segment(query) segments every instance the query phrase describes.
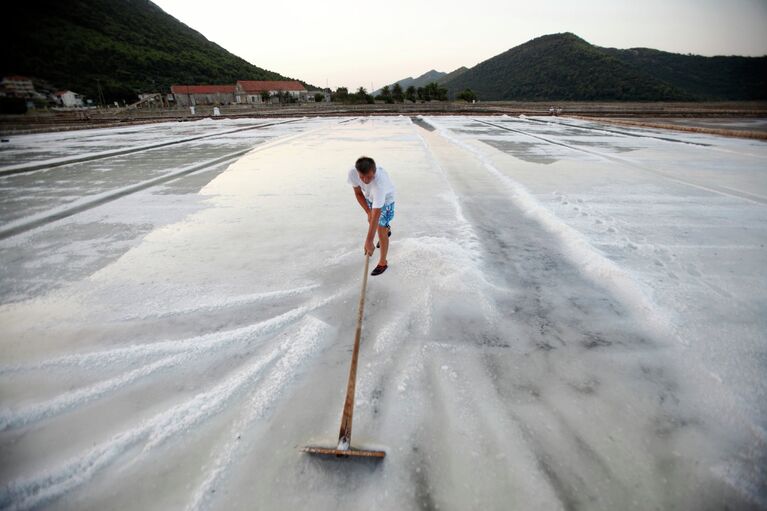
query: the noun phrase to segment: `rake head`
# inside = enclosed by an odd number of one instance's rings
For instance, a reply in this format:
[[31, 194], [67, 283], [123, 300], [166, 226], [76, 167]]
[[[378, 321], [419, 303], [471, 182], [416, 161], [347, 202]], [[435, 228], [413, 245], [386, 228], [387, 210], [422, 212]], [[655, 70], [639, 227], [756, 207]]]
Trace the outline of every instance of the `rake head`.
[[381, 459], [385, 457], [385, 451], [368, 450], [351, 448], [343, 449], [312, 446], [307, 446], [302, 449], [302, 451], [310, 454], [341, 457], [359, 457], [376, 458]]

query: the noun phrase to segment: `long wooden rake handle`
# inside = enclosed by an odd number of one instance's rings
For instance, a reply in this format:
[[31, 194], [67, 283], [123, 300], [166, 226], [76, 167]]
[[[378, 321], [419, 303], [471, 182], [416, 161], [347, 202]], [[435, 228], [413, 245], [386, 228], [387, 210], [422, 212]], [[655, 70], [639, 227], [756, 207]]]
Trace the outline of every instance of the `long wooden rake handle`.
[[347, 393], [342, 415], [338, 446], [338, 450], [345, 450], [349, 448], [351, 442], [352, 426], [352, 419], [355, 397], [356, 377], [358, 356], [360, 343], [365, 297], [368, 274], [370, 255], [366, 253], [362, 286], [359, 304], [354, 344], [347, 388]]

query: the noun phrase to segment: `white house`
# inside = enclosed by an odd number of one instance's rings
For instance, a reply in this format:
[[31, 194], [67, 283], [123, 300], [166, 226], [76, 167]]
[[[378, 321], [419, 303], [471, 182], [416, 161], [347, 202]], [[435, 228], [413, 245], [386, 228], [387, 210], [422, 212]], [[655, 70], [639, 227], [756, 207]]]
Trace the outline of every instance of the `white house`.
[[55, 92], [54, 95], [60, 102], [64, 107], [83, 107], [83, 102], [82, 97], [78, 94], [72, 91], [68, 90], [64, 90]]

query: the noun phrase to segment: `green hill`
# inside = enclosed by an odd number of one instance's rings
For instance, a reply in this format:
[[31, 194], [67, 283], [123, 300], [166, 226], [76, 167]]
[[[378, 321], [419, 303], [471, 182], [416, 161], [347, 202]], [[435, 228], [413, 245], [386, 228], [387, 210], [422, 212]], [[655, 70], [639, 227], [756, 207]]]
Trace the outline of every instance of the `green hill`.
[[647, 48], [637, 48], [625, 50], [605, 48], [606, 52], [613, 55], [627, 65], [682, 89], [699, 99], [706, 100], [752, 100], [767, 99], [767, 57], [722, 56], [708, 57], [676, 54]]
[[592, 45], [570, 32], [539, 37], [496, 56], [481, 63], [444, 84], [453, 96], [466, 88], [473, 89], [481, 100], [621, 100], [626, 101], [659, 100], [747, 100], [767, 98], [767, 57], [706, 57], [683, 55], [644, 49], [622, 50], [603, 48]]
[[42, 79], [61, 89], [70, 89], [92, 98], [97, 98], [97, 79], [100, 83], [107, 100], [132, 99], [140, 92], [167, 91], [172, 83], [207, 84], [231, 84], [240, 79], [288, 79], [278, 73], [257, 67], [232, 54], [168, 14], [148, 0], [84, 0], [56, 1], [45, 0], [34, 2], [18, 2], [3, 8], [5, 21], [1, 37], [3, 49], [0, 65], [1, 75], [16, 74]]

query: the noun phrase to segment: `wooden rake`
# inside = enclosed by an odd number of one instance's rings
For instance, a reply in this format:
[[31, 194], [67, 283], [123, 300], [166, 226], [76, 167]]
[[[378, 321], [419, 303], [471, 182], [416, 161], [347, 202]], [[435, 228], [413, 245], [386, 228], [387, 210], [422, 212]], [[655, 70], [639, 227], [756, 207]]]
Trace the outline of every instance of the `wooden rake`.
[[359, 350], [366, 288], [367, 283], [370, 255], [366, 254], [361, 294], [360, 298], [354, 344], [347, 388], [347, 392], [342, 414], [338, 443], [335, 448], [315, 446], [306, 446], [301, 450], [310, 454], [329, 455], [340, 457], [362, 457], [382, 459], [385, 455], [384, 451], [358, 449], [351, 447], [352, 422], [355, 394], [356, 376]]

